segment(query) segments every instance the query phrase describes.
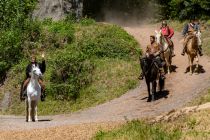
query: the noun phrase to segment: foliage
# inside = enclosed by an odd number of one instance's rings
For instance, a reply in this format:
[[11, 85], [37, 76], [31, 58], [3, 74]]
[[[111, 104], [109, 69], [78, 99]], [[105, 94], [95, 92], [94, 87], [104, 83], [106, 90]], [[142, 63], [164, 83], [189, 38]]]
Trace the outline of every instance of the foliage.
[[[18, 60], [19, 64], [13, 64], [8, 73], [8, 81], [5, 85], [5, 90], [16, 91], [13, 95], [11, 107], [6, 112], [21, 114], [24, 112], [24, 106], [18, 100], [19, 87], [25, 76], [25, 70], [30, 54], [35, 53], [38, 57], [38, 61], [40, 61], [40, 53], [44, 51], [46, 54], [47, 71], [44, 75], [44, 80], [46, 84], [47, 101], [46, 102], [49, 106], [53, 106], [53, 110], [51, 107], [46, 108], [44, 104], [40, 104], [40, 112], [43, 114], [54, 114], [74, 111], [98, 104], [120, 96], [128, 90], [136, 87], [138, 82], [136, 76], [139, 72], [138, 58], [141, 53], [141, 51], [133, 37], [132, 37], [121, 28], [119, 26], [106, 24], [96, 23], [90, 19], [84, 19], [77, 23], [70, 21], [62, 21], [54, 22], [48, 19], [42, 22], [38, 21], [31, 22], [25, 30], [23, 47], [21, 47], [23, 57]], [[108, 68], [112, 66], [112, 70]], [[56, 108], [62, 108], [62, 110]]]
[[7, 29], [11, 28], [22, 27], [24, 24], [24, 20], [28, 18], [30, 16], [31, 12], [34, 8], [37, 1], [38, 0], [5, 0], [1, 0], [0, 3], [0, 29]]
[[198, 18], [208, 19], [210, 18], [209, 14], [210, 10], [210, 4], [209, 0], [166, 0], [157, 0], [160, 6], [160, 12], [161, 18], [166, 19], [176, 19], [183, 20], [188, 19], [192, 16], [194, 16]]
[[[12, 0], [8, 1], [4, 0], [1, 0], [0, 3], [0, 54], [0, 77], [5, 77], [6, 73], [8, 70], [12, 65], [17, 63], [23, 56], [22, 50], [23, 50], [22, 46], [24, 38], [25, 38], [25, 30], [28, 26], [29, 18], [31, 12], [34, 8], [36, 3], [36, 0]], [[4, 78], [0, 78], [0, 82], [3, 82], [1, 81], [5, 79]]]
[[106, 132], [102, 131], [99, 131], [93, 139], [98, 140], [120, 140], [125, 140], [129, 139], [136, 140], [162, 140], [175, 140], [180, 138], [181, 137], [181, 133], [180, 131], [175, 129], [171, 131], [168, 131], [164, 129], [161, 125], [150, 125], [143, 122], [134, 120], [134, 121], [129, 122], [120, 128], [115, 130]]

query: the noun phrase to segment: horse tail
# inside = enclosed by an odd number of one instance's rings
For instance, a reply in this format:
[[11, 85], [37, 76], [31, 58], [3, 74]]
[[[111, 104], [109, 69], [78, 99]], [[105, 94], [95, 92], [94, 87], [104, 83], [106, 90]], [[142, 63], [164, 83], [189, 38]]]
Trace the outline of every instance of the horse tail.
[[159, 78], [159, 88], [161, 92], [164, 88], [165, 86], [165, 79]]
[[24, 82], [21, 83], [20, 94], [20, 100], [23, 101], [24, 100], [23, 97], [23, 91], [24, 93], [23, 88], [23, 86]]

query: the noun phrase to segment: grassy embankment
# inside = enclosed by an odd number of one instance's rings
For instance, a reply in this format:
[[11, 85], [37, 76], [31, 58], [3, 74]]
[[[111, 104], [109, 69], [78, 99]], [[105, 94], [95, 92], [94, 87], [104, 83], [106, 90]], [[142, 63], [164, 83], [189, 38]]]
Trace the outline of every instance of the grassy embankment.
[[4, 87], [5, 91], [11, 92], [12, 94], [10, 106], [6, 112], [1, 112], [1, 114], [7, 114], [24, 115], [25, 111], [24, 109], [25, 103], [19, 101], [19, 91], [21, 82], [24, 80], [25, 72], [25, 68], [29, 62], [28, 59], [31, 53], [36, 53], [40, 62], [40, 58], [41, 52], [45, 52], [46, 56], [47, 70], [44, 76], [44, 80], [46, 84], [46, 89], [47, 97], [45, 102], [40, 102], [39, 107], [39, 114], [42, 115], [68, 113], [100, 104], [120, 96], [129, 90], [135, 88], [138, 84], [139, 65], [138, 58], [141, 53], [140, 47], [133, 37], [132, 37], [121, 28], [115, 25], [96, 23], [92, 20], [83, 19], [80, 23], [75, 23], [68, 21], [63, 21], [55, 22], [47, 21], [34, 23], [31, 30], [36, 33], [36, 39], [34, 40], [29, 39], [24, 42], [24, 58], [20, 60], [18, 64], [13, 66], [9, 71], [7, 79]]

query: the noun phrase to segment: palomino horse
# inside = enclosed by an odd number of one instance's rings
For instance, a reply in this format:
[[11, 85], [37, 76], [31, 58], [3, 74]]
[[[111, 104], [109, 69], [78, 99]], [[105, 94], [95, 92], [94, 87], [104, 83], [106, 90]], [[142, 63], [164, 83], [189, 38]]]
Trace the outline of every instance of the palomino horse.
[[[146, 101], [150, 102], [151, 100], [153, 101], [155, 100], [155, 96], [157, 84], [157, 80], [159, 84], [159, 88], [160, 92], [163, 90], [165, 81], [164, 79], [160, 78], [160, 76], [158, 64], [155, 59], [156, 58], [150, 59], [152, 58], [145, 58], [147, 57], [140, 59], [140, 64], [145, 77], [146, 82], [148, 91], [148, 100]], [[150, 85], [151, 83], [151, 87]], [[151, 94], [152, 92], [152, 96]]]
[[172, 56], [172, 54], [170, 48], [170, 47], [166, 39], [162, 34], [161, 29], [158, 33], [158, 31], [154, 31], [156, 32], [156, 40], [157, 42], [162, 48], [163, 53], [163, 57], [166, 63], [167, 69], [168, 74], [172, 73], [171, 72]]
[[27, 122], [34, 121], [32, 122], [38, 121], [37, 112], [37, 108], [38, 102], [40, 98], [41, 94], [41, 86], [40, 86], [38, 81], [39, 79], [42, 75], [41, 71], [40, 70], [37, 66], [33, 66], [32, 69], [30, 81], [27, 87], [27, 91], [26, 106], [26, 120]]
[[186, 54], [187, 52], [189, 62], [190, 74], [193, 74], [194, 70], [193, 72], [193, 63], [195, 59], [196, 61], [196, 66], [195, 71], [199, 70], [198, 69], [199, 64], [198, 49], [198, 45], [202, 44], [201, 43], [201, 33], [202, 32], [198, 31], [193, 33], [195, 34], [193, 35], [192, 36], [188, 41], [186, 45]]

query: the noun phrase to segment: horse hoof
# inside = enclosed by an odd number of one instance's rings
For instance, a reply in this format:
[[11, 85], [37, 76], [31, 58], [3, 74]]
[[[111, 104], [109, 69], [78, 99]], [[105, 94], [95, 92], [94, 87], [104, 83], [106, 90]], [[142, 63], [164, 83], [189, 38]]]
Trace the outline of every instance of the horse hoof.
[[155, 101], [155, 98], [153, 94], [152, 99], [152, 101]]
[[25, 121], [28, 122], [28, 120]]
[[34, 118], [32, 121], [32, 122], [36, 122]]
[[150, 97], [148, 97], [147, 102], [151, 102], [152, 98]]

